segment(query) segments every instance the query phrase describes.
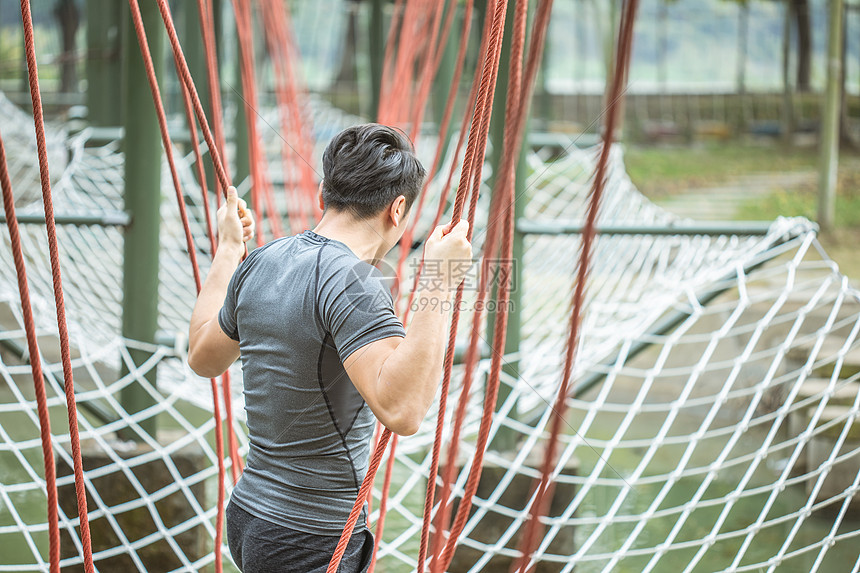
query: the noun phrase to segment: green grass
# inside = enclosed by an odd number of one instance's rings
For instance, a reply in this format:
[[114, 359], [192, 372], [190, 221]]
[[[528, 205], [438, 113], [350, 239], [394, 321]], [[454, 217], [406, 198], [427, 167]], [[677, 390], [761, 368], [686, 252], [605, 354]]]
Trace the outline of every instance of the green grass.
[[[818, 168], [818, 148], [786, 148], [777, 143], [756, 145], [739, 142], [711, 143], [688, 147], [631, 147], [626, 151], [625, 164], [631, 179], [638, 189], [651, 199], [659, 199], [679, 194], [692, 189], [718, 186], [736, 177], [773, 173], [800, 172], [815, 173]], [[860, 210], [860, 154], [843, 150], [839, 159], [835, 229], [820, 237], [825, 250], [839, 265], [842, 272], [855, 280], [860, 280]], [[814, 183], [786, 188], [774, 185], [769, 193], [738, 205], [737, 216], [738, 220], [772, 220], [780, 216], [802, 216], [814, 221], [817, 219], [818, 186]]]
[[677, 193], [690, 188], [701, 187], [723, 182], [739, 175], [773, 171], [778, 172], [816, 169], [818, 159], [816, 151], [805, 149], [785, 149], [777, 145], [753, 145], [734, 142], [726, 144], [711, 143], [686, 147], [670, 147], [660, 146], [628, 148], [625, 154], [625, 164], [630, 178], [645, 195], [653, 198]]
[[[792, 190], [776, 188], [762, 199], [748, 202], [740, 206], [740, 216], [751, 219], [771, 219], [777, 216], [803, 216], [815, 221], [817, 213], [818, 190], [810, 186]], [[839, 173], [837, 189], [837, 205], [835, 223], [836, 229], [860, 227], [860, 170], [855, 165], [853, 169], [846, 166]]]

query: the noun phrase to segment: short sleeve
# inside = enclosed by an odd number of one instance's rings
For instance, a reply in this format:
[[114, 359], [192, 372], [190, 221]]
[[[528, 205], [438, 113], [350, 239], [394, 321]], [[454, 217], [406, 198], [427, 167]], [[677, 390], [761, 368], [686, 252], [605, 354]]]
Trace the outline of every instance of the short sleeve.
[[240, 273], [241, 267], [235, 271], [228, 284], [227, 291], [224, 303], [218, 314], [218, 322], [223, 332], [229, 337], [234, 340], [239, 341], [239, 337], [236, 316], [237, 301], [238, 297], [237, 288], [237, 278]]
[[344, 361], [357, 350], [375, 341], [395, 336], [405, 337], [404, 327], [394, 311], [390, 289], [382, 274], [373, 266], [353, 258], [341, 257], [333, 272], [325, 273], [320, 277], [318, 306], [323, 327], [332, 338], [341, 360]]

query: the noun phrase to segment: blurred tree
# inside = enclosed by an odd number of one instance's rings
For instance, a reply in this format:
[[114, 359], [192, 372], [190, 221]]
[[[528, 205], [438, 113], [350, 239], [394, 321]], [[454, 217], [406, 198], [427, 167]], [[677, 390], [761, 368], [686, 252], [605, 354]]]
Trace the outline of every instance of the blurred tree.
[[354, 84], [357, 80], [356, 58], [357, 46], [357, 17], [360, 0], [352, 0], [346, 4], [346, 8], [348, 15], [348, 22], [346, 38], [342, 46], [341, 58], [335, 80], [336, 84], [344, 84], [349, 85]]
[[746, 71], [748, 56], [748, 46], [749, 14], [750, 12], [748, 0], [733, 0], [739, 4], [738, 23], [738, 38], [736, 78], [736, 86], [739, 94], [744, 95], [746, 91]]
[[840, 88], [841, 92], [840, 101], [839, 133], [840, 145], [850, 149], [855, 150], [860, 147], [860, 143], [854, 139], [850, 125], [847, 92], [847, 43], [849, 12], [860, 9], [860, 4], [845, 3], [843, 8], [844, 12], [841, 22], [842, 26], [841, 61], [841, 67]]
[[[796, 87], [797, 91], [805, 92], [810, 89], [811, 66], [812, 60], [812, 22], [810, 14], [809, 0], [776, 0], [788, 3], [791, 20], [796, 24], [797, 36], [797, 56]], [[723, 0], [729, 2], [738, 3], [745, 7], [748, 16], [748, 5], [753, 0]], [[679, 0], [663, 0], [663, 4], [674, 3]], [[745, 54], [741, 54], [741, 62], [745, 63], [746, 58]]]
[[599, 7], [597, 0], [592, 0], [594, 8], [593, 12], [598, 19], [598, 27], [603, 39], [604, 58], [605, 72], [607, 80], [607, 89], [609, 83], [608, 78], [611, 77], [615, 59], [615, 47], [616, 37], [619, 21], [619, 5], [621, 0], [608, 0], [608, 18], [604, 18], [602, 10]]
[[812, 44], [812, 30], [809, 4], [809, 0], [789, 0], [793, 16], [796, 23], [798, 52], [797, 67], [796, 89], [802, 92], [809, 91], [810, 87]]
[[782, 68], [783, 94], [781, 126], [783, 143], [789, 146], [792, 142], [795, 127], [794, 122], [793, 98], [791, 86], [790, 69], [790, 61], [792, 10], [790, 2], [784, 2], [783, 34], [782, 43]]
[[77, 59], [75, 51], [75, 38], [79, 23], [79, 15], [78, 10], [73, 0], [59, 0], [54, 7], [54, 15], [60, 27], [62, 47], [62, 53], [60, 58], [61, 80], [60, 91], [64, 93], [77, 92]]

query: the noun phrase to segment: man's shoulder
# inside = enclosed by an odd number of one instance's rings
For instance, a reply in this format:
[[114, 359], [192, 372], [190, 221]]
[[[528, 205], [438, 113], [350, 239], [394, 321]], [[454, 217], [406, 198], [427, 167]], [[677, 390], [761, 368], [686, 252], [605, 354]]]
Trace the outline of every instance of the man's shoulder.
[[315, 254], [318, 249], [313, 245], [309, 245], [301, 241], [301, 235], [293, 235], [272, 240], [265, 244], [256, 248], [250, 252], [243, 263], [246, 266], [277, 261], [278, 265], [287, 265], [300, 262], [304, 259], [303, 255], [310, 253]]

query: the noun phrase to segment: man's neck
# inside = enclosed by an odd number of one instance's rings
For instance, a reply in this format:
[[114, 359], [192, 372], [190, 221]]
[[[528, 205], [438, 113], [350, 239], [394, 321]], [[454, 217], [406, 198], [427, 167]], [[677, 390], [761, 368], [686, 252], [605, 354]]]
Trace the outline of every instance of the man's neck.
[[313, 231], [317, 234], [346, 244], [359, 259], [370, 261], [375, 261], [383, 256], [393, 245], [387, 244], [384, 234], [375, 219], [359, 219], [348, 213], [327, 210]]

